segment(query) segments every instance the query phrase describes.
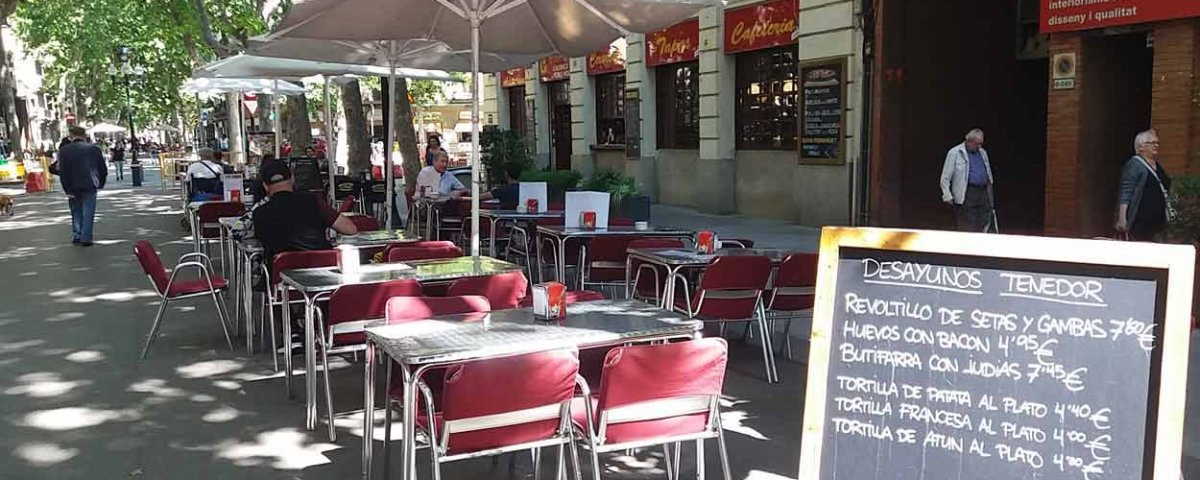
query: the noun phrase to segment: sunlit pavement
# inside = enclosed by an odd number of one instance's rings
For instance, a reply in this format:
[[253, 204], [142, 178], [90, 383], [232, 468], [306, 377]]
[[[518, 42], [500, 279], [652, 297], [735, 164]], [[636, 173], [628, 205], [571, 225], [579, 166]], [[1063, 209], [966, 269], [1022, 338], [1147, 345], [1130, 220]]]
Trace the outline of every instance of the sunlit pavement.
[[[0, 479], [357, 479], [361, 463], [361, 363], [348, 364], [333, 373], [338, 442], [329, 443], [322, 428], [305, 432], [300, 398], [288, 399], [268, 354], [228, 351], [214, 318], [212, 303], [198, 300], [173, 303], [148, 360], [137, 358], [159, 301], [132, 255], [133, 241], [144, 238], [156, 244], [169, 266], [191, 246], [178, 225], [182, 214], [175, 190], [161, 190], [156, 170], [149, 170], [144, 187], [129, 189], [130, 176], [123, 182], [114, 182], [99, 195], [95, 247], [83, 248], [71, 246], [69, 211], [62, 193], [17, 196], [16, 216], [0, 218], [0, 262], [4, 285], [0, 292], [0, 455]], [[796, 476], [804, 371], [801, 364], [780, 360], [782, 385], [770, 386], [763, 381], [758, 349], [734, 339], [726, 391], [729, 397], [724, 416], [734, 478], [763, 480]], [[506, 458], [495, 464], [487, 458], [446, 465], [445, 478], [478, 479], [528, 478], [533, 475], [528, 455], [514, 455], [515, 466]], [[608, 456], [604, 462], [605, 478], [665, 478], [661, 450], [644, 450], [632, 457]], [[707, 471], [710, 478], [720, 478], [715, 443], [709, 442]], [[684, 449], [684, 479], [694, 471], [690, 447]], [[420, 477], [428, 479], [428, 465], [424, 452], [418, 456]], [[553, 455], [547, 455], [543, 475], [551, 476]]]

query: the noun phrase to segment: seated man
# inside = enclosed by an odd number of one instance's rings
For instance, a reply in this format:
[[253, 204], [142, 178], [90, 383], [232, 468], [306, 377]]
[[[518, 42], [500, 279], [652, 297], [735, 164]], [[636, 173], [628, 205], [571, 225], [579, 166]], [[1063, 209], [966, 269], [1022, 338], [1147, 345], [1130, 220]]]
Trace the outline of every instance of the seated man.
[[520, 166], [516, 164], [510, 163], [505, 166], [505, 184], [480, 195], [480, 200], [485, 201], [494, 199], [500, 202], [500, 208], [504, 210], [515, 210], [519, 201], [520, 190], [519, 187], [519, 180], [522, 170]]
[[260, 177], [269, 197], [269, 201], [257, 207], [253, 215], [255, 235], [262, 242], [266, 259], [273, 259], [277, 253], [292, 251], [325, 250], [333, 248], [325, 231], [330, 228], [342, 234], [349, 235], [357, 233], [355, 225], [349, 218], [341, 216], [319, 197], [306, 193], [296, 193], [290, 169], [286, 162], [274, 161], [263, 165], [260, 171]]
[[214, 160], [216, 156], [211, 148], [201, 148], [198, 152], [199, 160], [190, 164], [187, 170], [191, 191], [192, 200], [206, 200], [216, 196], [224, 196], [223, 187], [220, 176], [223, 172], [223, 166]]
[[441, 151], [436, 153], [433, 165], [424, 167], [418, 174], [416, 185], [416, 195], [421, 196], [426, 190], [441, 195], [448, 195], [454, 198], [462, 196], [465, 192], [466, 188], [453, 174], [447, 173], [449, 162], [448, 153]]

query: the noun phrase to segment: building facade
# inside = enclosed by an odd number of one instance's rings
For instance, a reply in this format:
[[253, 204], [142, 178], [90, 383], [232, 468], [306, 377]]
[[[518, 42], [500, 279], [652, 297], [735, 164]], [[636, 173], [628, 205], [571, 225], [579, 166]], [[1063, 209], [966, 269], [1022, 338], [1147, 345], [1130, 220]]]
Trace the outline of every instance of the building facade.
[[759, 2], [734, 2], [702, 11], [698, 17], [648, 35], [633, 35], [587, 57], [572, 58], [550, 57], [532, 65], [485, 77], [484, 121], [522, 132], [530, 141], [540, 167], [577, 170], [585, 176], [606, 168], [635, 178], [639, 191], [660, 203], [690, 207], [713, 213], [737, 213], [816, 226], [855, 223], [865, 177], [860, 155], [863, 35], [858, 22], [861, 0], [786, 0]]

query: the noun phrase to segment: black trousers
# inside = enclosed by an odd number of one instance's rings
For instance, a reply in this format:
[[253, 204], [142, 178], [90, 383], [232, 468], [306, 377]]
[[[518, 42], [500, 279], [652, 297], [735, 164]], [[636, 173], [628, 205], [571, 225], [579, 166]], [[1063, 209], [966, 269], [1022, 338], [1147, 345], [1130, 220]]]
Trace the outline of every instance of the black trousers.
[[965, 193], [964, 203], [956, 206], [956, 214], [957, 226], [960, 231], [975, 232], [984, 232], [992, 218], [992, 203], [989, 191], [986, 186], [979, 186], [969, 185]]

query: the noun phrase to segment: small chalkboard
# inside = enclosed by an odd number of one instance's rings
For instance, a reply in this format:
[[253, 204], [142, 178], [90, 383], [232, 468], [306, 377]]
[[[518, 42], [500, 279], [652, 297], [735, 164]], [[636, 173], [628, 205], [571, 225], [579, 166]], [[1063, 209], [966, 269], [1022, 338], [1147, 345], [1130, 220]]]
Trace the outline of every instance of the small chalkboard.
[[315, 191], [324, 192], [324, 187], [321, 174], [321, 169], [317, 159], [309, 157], [291, 157], [295, 187], [296, 191]]
[[1191, 246], [944, 232], [824, 228], [806, 394], [800, 480], [916, 479], [1173, 480], [1179, 479], [1195, 249]]
[[624, 106], [625, 144], [625, 157], [629, 160], [638, 160], [641, 156], [641, 140], [640, 136], [641, 122], [640, 101], [639, 90], [635, 89], [625, 90]]
[[835, 60], [822, 60], [804, 64], [800, 68], [801, 85], [799, 138], [800, 142], [800, 162], [812, 164], [843, 164], [845, 159], [843, 150], [845, 121], [846, 61], [843, 57]]

